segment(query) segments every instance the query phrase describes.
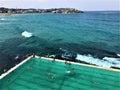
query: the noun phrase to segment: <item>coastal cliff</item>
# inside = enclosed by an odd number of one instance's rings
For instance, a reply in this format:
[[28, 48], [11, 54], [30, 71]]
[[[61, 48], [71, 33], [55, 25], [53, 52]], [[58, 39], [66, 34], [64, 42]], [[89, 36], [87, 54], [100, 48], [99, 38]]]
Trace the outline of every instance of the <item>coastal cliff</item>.
[[83, 11], [73, 8], [61, 8], [47, 9], [32, 9], [34, 8], [28, 9], [21, 9], [7, 8], [1, 7], [0, 9], [0, 13], [5, 13], [14, 14], [18, 14], [31, 13], [60, 13], [64, 14], [77, 13], [83, 13]]

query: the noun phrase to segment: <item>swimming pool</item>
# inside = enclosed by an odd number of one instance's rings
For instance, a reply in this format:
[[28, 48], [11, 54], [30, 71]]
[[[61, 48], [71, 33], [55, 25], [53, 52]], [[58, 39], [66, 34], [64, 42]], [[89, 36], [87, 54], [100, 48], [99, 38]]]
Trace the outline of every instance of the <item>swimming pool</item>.
[[65, 64], [64, 62], [56, 61], [55, 62], [48, 59], [40, 58], [32, 58], [26, 62], [20, 66], [20, 67], [13, 71], [9, 74], [0, 80], [0, 90], [119, 90], [120, 88], [120, 71], [106, 70], [104, 69], [87, 66], [75, 64]]

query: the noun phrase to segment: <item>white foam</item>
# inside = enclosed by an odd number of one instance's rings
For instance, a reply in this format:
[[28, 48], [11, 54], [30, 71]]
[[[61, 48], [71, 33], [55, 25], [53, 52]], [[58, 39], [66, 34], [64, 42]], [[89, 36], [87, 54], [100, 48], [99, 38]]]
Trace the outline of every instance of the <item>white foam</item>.
[[2, 20], [2, 21], [6, 19], [2, 18], [0, 20]]
[[116, 55], [120, 57], [120, 54], [118, 54]]
[[33, 34], [29, 32], [25, 31], [24, 32], [23, 31], [21, 35], [27, 38], [32, 37]]
[[119, 60], [119, 58], [115, 58], [109, 57], [105, 57], [102, 59], [106, 60], [113, 61]]
[[120, 58], [113, 58], [105, 57], [102, 59], [95, 58], [90, 55], [83, 55], [77, 54], [76, 60], [84, 61], [88, 63], [93, 64], [104, 67], [108, 67], [108, 68], [112, 66], [119, 67], [120, 69]]

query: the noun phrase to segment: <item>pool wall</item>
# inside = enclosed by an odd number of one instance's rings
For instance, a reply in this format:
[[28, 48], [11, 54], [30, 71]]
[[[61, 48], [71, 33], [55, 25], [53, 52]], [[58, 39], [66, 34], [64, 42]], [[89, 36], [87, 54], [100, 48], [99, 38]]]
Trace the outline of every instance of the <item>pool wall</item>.
[[[70, 63], [78, 65], [86, 66], [90, 67], [103, 69], [108, 70], [116, 71], [120, 72], [120, 70], [118, 69], [111, 68], [107, 68], [100, 66], [96, 66], [88, 64], [79, 63], [77, 62], [73, 62], [69, 61]], [[35, 56], [35, 58], [40, 58], [50, 60], [54, 60], [53, 58], [49, 58], [43, 57]], [[67, 61], [65, 60], [55, 59], [55, 61], [63, 62]]]

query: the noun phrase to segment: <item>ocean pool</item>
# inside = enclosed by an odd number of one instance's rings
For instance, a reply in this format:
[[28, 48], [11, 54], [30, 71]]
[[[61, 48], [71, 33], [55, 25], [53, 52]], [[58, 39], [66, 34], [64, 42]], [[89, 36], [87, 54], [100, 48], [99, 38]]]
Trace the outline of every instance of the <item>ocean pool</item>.
[[9, 74], [0, 80], [0, 90], [119, 90], [120, 88], [120, 71], [109, 70], [95, 67], [77, 64], [72, 64], [74, 63], [69, 64], [65, 64], [63, 60], [63, 62], [59, 61], [56, 60], [55, 62], [49, 59], [41, 58], [32, 58], [26, 62], [20, 66], [20, 67], [13, 71]]

